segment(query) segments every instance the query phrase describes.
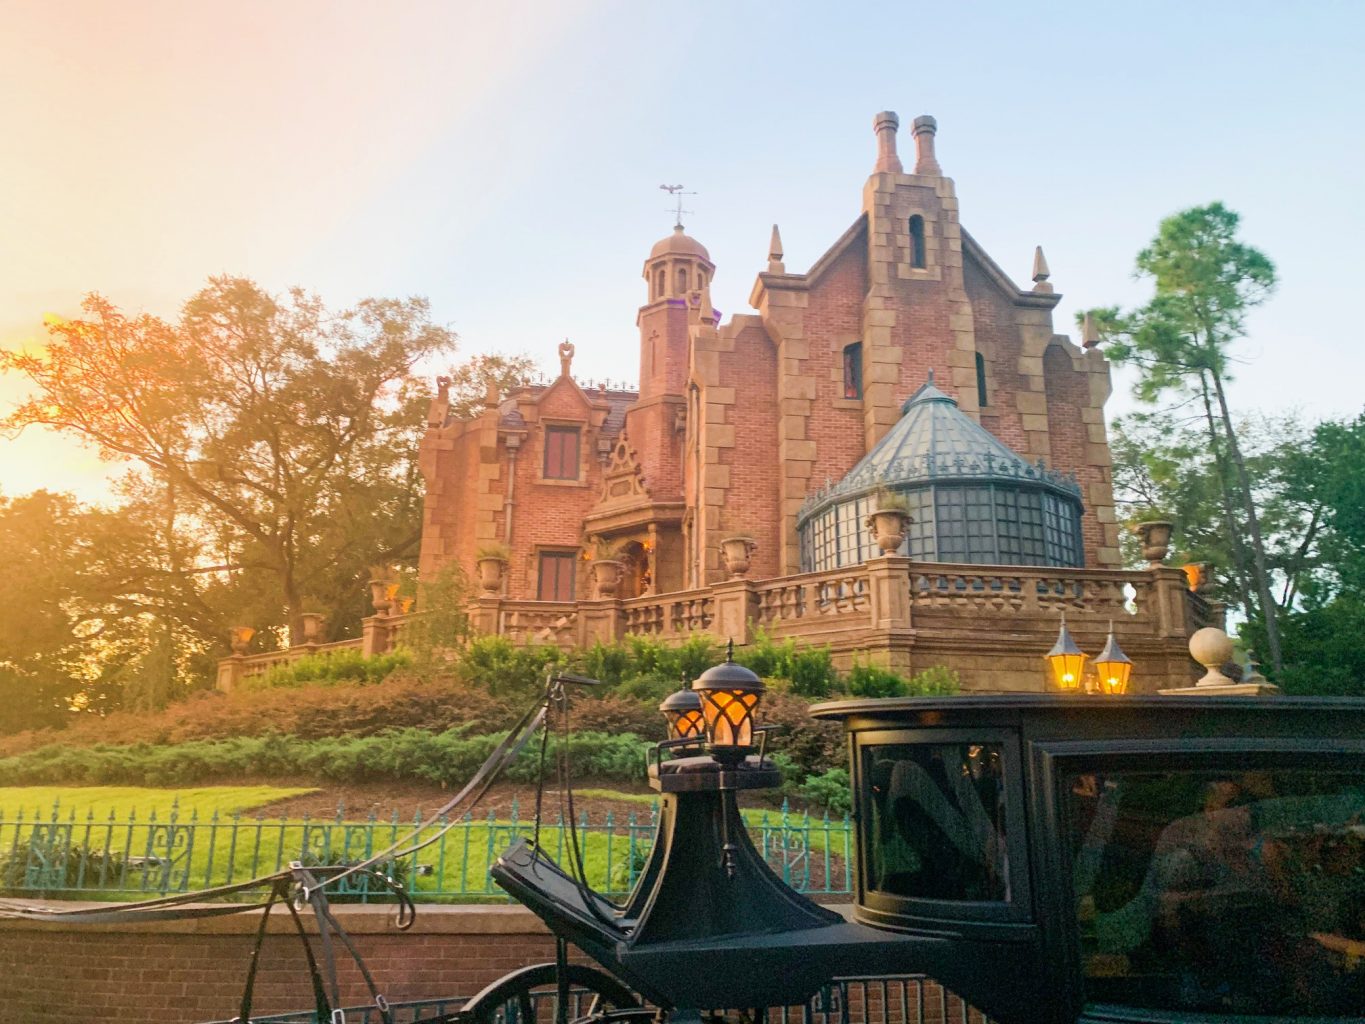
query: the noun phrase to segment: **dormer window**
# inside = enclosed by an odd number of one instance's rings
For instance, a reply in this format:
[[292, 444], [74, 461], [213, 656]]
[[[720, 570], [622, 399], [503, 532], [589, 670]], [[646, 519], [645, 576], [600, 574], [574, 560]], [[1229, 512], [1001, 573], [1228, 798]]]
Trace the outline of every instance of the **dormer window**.
[[543, 476], [548, 480], [575, 480], [579, 479], [580, 447], [580, 431], [579, 427], [559, 426], [547, 426], [545, 432], [545, 446]]
[[843, 398], [848, 399], [862, 399], [862, 351], [861, 342], [846, 345], [843, 351]]
[[909, 217], [910, 253], [912, 268], [922, 268], [926, 267], [925, 254], [925, 236], [924, 219], [919, 214]]

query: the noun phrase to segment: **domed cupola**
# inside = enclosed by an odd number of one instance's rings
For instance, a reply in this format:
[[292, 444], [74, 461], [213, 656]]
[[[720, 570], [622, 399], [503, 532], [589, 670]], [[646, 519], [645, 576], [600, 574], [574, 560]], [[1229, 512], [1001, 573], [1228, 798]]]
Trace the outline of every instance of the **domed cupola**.
[[958, 408], [956, 401], [933, 385], [933, 377], [903, 404], [901, 418], [843, 479], [809, 496], [797, 515], [803, 571], [817, 571], [858, 564], [880, 554], [865, 524], [879, 491], [890, 491], [906, 499], [912, 520], [899, 553], [918, 560], [958, 563], [1074, 567], [1083, 565], [1080, 489], [1075, 480], [1026, 461]]
[[703, 291], [711, 279], [714, 269], [707, 250], [701, 243], [685, 233], [680, 222], [670, 235], [654, 244], [644, 266], [643, 275], [649, 286], [648, 301], [652, 303], [664, 299], [685, 299], [691, 294]]

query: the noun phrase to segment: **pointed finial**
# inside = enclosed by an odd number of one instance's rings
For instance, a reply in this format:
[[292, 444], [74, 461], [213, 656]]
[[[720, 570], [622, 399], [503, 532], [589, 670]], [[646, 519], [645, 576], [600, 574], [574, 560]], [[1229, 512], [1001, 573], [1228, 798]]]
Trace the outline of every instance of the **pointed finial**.
[[1036, 246], [1033, 262], [1032, 280], [1035, 282], [1033, 291], [1037, 293], [1052, 293], [1054, 289], [1048, 281], [1051, 273], [1041, 246]]
[[726, 659], [727, 663], [733, 663], [734, 643], [733, 638], [730, 638], [727, 643]]
[[561, 377], [566, 377], [570, 376], [570, 370], [572, 361], [575, 351], [574, 345], [567, 338], [558, 346], [558, 352], [561, 364]]
[[1092, 312], [1088, 311], [1084, 314], [1082, 328], [1082, 348], [1091, 349], [1097, 347], [1100, 342], [1099, 331]]
[[935, 377], [934, 370], [931, 366], [928, 371], [927, 383], [932, 386], [935, 382]]
[[771, 236], [768, 268], [768, 273], [786, 273], [783, 261], [783, 247], [779, 231], [778, 225], [774, 223]]

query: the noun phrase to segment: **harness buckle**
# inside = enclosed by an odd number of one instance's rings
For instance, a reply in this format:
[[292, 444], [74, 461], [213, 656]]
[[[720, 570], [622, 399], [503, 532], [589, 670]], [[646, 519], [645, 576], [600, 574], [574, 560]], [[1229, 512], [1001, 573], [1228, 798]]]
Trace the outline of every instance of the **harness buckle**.
[[331, 1018], [331, 1024], [346, 1024], [345, 1019], [345, 1010], [341, 1008], [337, 1008], [332, 1011]]
[[389, 1003], [383, 994], [376, 994], [375, 999], [376, 1007], [383, 1013], [387, 1013], [389, 1010]]

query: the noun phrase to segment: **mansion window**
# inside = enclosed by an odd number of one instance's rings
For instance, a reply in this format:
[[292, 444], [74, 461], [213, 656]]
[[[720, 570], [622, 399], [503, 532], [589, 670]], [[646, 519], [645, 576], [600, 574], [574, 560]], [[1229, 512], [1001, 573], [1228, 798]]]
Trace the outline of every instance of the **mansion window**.
[[575, 552], [547, 552], [540, 552], [537, 595], [537, 600], [544, 601], [570, 602], [575, 599], [574, 579], [577, 556]]
[[988, 405], [988, 393], [986, 379], [986, 370], [984, 358], [978, 351], [975, 356], [976, 379], [978, 396], [978, 404], [982, 409]]
[[860, 399], [862, 395], [862, 352], [861, 343], [853, 343], [843, 348], [843, 397], [847, 399]]
[[579, 479], [580, 459], [580, 431], [578, 427], [548, 426], [545, 432], [545, 450], [543, 474], [545, 479], [562, 480], [575, 480]]
[[911, 251], [911, 266], [915, 268], [922, 268], [926, 267], [924, 220], [921, 215], [915, 215], [909, 218], [910, 247]]

